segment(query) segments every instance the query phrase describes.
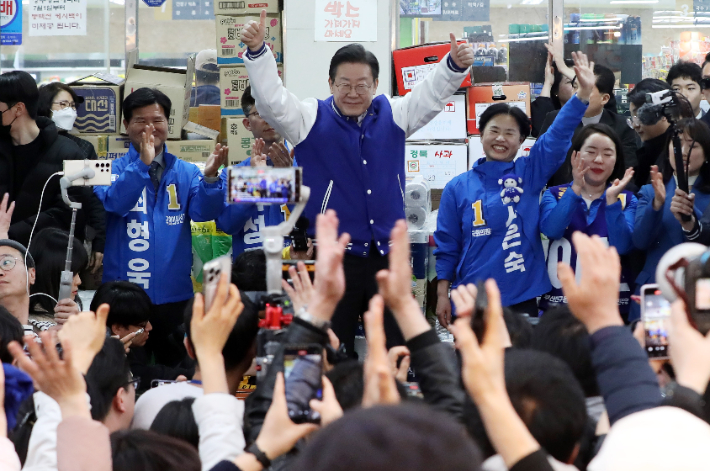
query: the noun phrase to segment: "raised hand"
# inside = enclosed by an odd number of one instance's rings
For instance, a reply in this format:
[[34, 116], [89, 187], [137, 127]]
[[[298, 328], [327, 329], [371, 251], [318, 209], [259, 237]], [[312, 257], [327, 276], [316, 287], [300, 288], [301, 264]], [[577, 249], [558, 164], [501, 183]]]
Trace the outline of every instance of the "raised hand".
[[473, 314], [475, 307], [475, 302], [477, 294], [477, 288], [474, 284], [470, 283], [466, 285], [461, 285], [451, 291], [451, 299], [456, 307], [457, 317], [470, 318]]
[[[686, 231], [691, 231], [695, 225], [694, 200], [696, 194], [692, 193], [689, 195], [682, 190], [677, 188], [671, 202], [670, 210], [681, 225]], [[683, 221], [682, 216], [686, 215], [691, 218], [687, 221]]]
[[375, 295], [370, 301], [368, 310], [363, 316], [368, 344], [368, 351], [364, 366], [364, 388], [362, 406], [366, 408], [381, 404], [396, 404], [400, 402], [400, 398], [392, 372], [389, 365], [384, 328], [384, 301], [381, 295]]
[[650, 171], [650, 177], [654, 192], [653, 209], [656, 211], [660, 210], [665, 204], [666, 194], [665, 184], [663, 181], [663, 175], [659, 171], [657, 165], [652, 165]]
[[324, 427], [343, 416], [343, 410], [338, 401], [332, 384], [326, 376], [322, 376], [323, 396], [322, 400], [312, 399], [309, 404], [312, 409], [320, 414], [321, 420], [321, 426]]
[[581, 156], [578, 151], [573, 151], [571, 158], [572, 169], [573, 177], [573, 184], [571, 188], [576, 195], [580, 196], [585, 185], [584, 177], [588, 171], [590, 167], [586, 164], [584, 160]]
[[619, 313], [618, 304], [621, 268], [619, 257], [614, 247], [607, 247], [598, 236], [590, 237], [580, 232], [575, 232], [572, 237], [581, 270], [580, 284], [576, 283], [575, 274], [569, 265], [562, 262], [558, 263], [558, 276], [572, 313], [586, 326], [590, 335], [602, 328], [614, 325], [624, 325]]
[[633, 168], [628, 168], [625, 172], [624, 176], [622, 180], [616, 179], [606, 191], [606, 202], [607, 206], [611, 205], [617, 202], [619, 194], [625, 189], [628, 184], [633, 178], [634, 172]]
[[62, 325], [66, 323], [69, 318], [79, 313], [80, 312], [78, 304], [74, 301], [68, 298], [66, 298], [58, 301], [54, 309], [54, 319], [58, 325]]
[[223, 146], [218, 143], [208, 159], [206, 163], [205, 168], [204, 175], [207, 177], [215, 177], [218, 175], [218, 171], [221, 166], [227, 166], [229, 162], [228, 158], [229, 148], [228, 146]]
[[334, 210], [329, 210], [324, 214], [318, 215], [316, 222], [317, 253], [314, 286], [313, 301], [309, 308], [309, 313], [319, 319], [330, 321], [336, 306], [344, 294], [345, 290], [345, 276], [343, 266], [343, 260], [346, 248], [350, 240], [350, 234], [344, 233], [338, 237], [338, 229], [339, 221]]
[[141, 144], [141, 148], [139, 150], [141, 159], [144, 164], [150, 166], [154, 159], [156, 155], [155, 146], [154, 127], [151, 123], [150, 125], [146, 125], [142, 134]]
[[467, 68], [471, 66], [474, 60], [474, 53], [472, 47], [467, 42], [459, 45], [454, 34], [450, 33], [451, 48], [450, 55], [455, 64], [460, 68]]
[[250, 167], [263, 167], [267, 166], [267, 156], [264, 152], [265, 143], [263, 139], [257, 138], [254, 142], [252, 146], [252, 153], [250, 163]]
[[554, 69], [552, 65], [552, 54], [548, 52], [547, 60], [545, 68], [545, 74], [544, 87], [550, 87], [554, 84], [555, 76]]
[[710, 333], [705, 336], [691, 326], [688, 320], [685, 303], [680, 299], [673, 302], [671, 316], [671, 328], [669, 332], [670, 356], [675, 371], [678, 384], [694, 390], [700, 395], [704, 394], [710, 380]]
[[282, 280], [282, 286], [293, 302], [294, 312], [298, 312], [302, 307], [307, 309], [313, 295], [314, 290], [311, 281], [310, 276], [303, 262], [298, 262], [297, 267], [290, 266], [288, 271], [293, 284], [293, 288], [286, 280]]
[[559, 72], [570, 80], [574, 78], [575, 74], [574, 70], [568, 67], [564, 61], [563, 52], [563, 43], [559, 41], [552, 44], [546, 43], [545, 46], [549, 54], [551, 54], [554, 62]]
[[590, 62], [585, 54], [580, 52], [572, 52], [572, 56], [574, 63], [574, 69], [579, 87], [577, 94], [578, 98], [588, 102], [596, 83], [596, 78], [594, 74], [594, 62]]
[[[395, 346], [387, 352], [388, 359], [392, 373], [396, 380], [402, 383], [407, 382], [409, 369], [411, 362], [410, 350], [405, 346]], [[397, 364], [399, 361], [399, 367]]]
[[268, 155], [273, 163], [274, 167], [281, 168], [288, 168], [293, 166], [293, 160], [294, 150], [289, 151], [283, 143], [278, 142], [271, 145], [268, 150]]
[[260, 19], [258, 23], [252, 20], [244, 27], [241, 33], [241, 39], [243, 43], [247, 45], [252, 52], [256, 52], [260, 50], [264, 43], [266, 28], [265, 24], [266, 22], [266, 10], [261, 10]]
[[15, 202], [10, 203], [8, 208], [9, 194], [5, 193], [0, 204], [0, 239], [8, 239], [10, 235], [8, 235], [11, 224], [12, 215], [15, 207]]
[[86, 374], [95, 356], [101, 349], [105, 341], [106, 335], [106, 323], [110, 308], [108, 304], [102, 304], [97, 310], [96, 314], [89, 311], [79, 313], [70, 317], [59, 332], [58, 337], [63, 346], [68, 342], [72, 345], [74, 357], [74, 365], [84, 374]]

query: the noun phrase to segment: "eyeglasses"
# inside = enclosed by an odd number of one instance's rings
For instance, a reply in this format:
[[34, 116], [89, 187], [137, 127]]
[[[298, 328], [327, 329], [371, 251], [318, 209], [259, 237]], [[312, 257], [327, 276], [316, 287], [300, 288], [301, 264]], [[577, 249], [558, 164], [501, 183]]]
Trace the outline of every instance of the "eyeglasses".
[[704, 77], [706, 78], [702, 78], [700, 82], [701, 87], [703, 90], [710, 89], [710, 77]]
[[140, 377], [131, 377], [133, 378], [122, 386], [123, 388], [127, 389], [129, 385], [133, 385], [133, 388], [137, 390], [140, 384]]
[[14, 107], [16, 105], [11, 105], [13, 106], [9, 106], [6, 110], [0, 111], [0, 114], [4, 114], [7, 110], [8, 111]]
[[0, 268], [4, 271], [10, 271], [16, 266], [16, 262], [20, 259], [7, 255], [0, 257]]
[[261, 118], [259, 113], [257, 111], [253, 111], [247, 115], [248, 117]]
[[626, 121], [629, 127], [633, 129], [641, 125], [640, 121], [637, 116], [633, 116], [633, 117], [627, 119]]
[[69, 107], [75, 110], [76, 110], [76, 103], [74, 102], [70, 102], [65, 100], [63, 101], [55, 102], [51, 102], [55, 105], [59, 105], [59, 106], [61, 110], [65, 109]]
[[371, 84], [367, 85], [363, 84], [358, 85], [354, 87], [348, 83], [341, 83], [334, 85], [339, 92], [346, 95], [350, 93], [354, 88], [357, 94], [362, 96], [368, 94], [372, 86]]

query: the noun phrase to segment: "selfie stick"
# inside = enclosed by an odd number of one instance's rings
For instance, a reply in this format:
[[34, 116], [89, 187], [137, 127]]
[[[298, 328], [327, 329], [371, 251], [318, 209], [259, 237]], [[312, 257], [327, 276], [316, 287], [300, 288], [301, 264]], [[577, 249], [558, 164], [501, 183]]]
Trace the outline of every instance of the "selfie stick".
[[289, 235], [295, 226], [308, 201], [310, 194], [310, 188], [306, 186], [300, 186], [300, 193], [301, 198], [287, 220], [276, 226], [266, 226], [261, 231], [264, 238], [263, 247], [266, 256], [267, 280], [267, 290], [268, 294], [282, 294], [282, 252], [284, 245], [284, 238]]
[[77, 210], [82, 208], [82, 204], [77, 202], [72, 202], [69, 198], [67, 191], [74, 181], [81, 178], [88, 179], [94, 178], [95, 174], [94, 170], [86, 166], [83, 170], [73, 175], [61, 177], [60, 182], [61, 193], [63, 201], [72, 209], [72, 214], [66, 258], [65, 263], [65, 268], [61, 273], [59, 295], [58, 293], [57, 301], [70, 298], [73, 281], [73, 273], [71, 267], [72, 263], [73, 245]]

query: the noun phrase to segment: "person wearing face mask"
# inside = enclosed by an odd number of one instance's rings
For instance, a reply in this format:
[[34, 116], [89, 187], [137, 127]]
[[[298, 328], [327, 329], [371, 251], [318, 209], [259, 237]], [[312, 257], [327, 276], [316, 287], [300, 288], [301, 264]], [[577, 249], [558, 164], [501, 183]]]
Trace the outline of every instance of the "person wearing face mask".
[[515, 312], [538, 316], [538, 308], [536, 298], [550, 291], [551, 287], [547, 272], [539, 228], [540, 194], [549, 178], [563, 163], [573, 135], [587, 108], [595, 80], [593, 65], [583, 53], [573, 53], [579, 90], [560, 111], [560, 116], [531, 149], [529, 157], [514, 159], [530, 128], [530, 121], [522, 110], [503, 103], [492, 105], [478, 118], [482, 144], [486, 156], [474, 163], [473, 169], [456, 177], [447, 184], [442, 194], [434, 239], [436, 243], [437, 303], [437, 317], [445, 328], [451, 321], [451, 303], [449, 299], [449, 288], [490, 278], [494, 278], [500, 288], [503, 305]]
[[[72, 211], [62, 200], [58, 176], [51, 177], [54, 173], [63, 171], [63, 160], [84, 160], [84, 155], [75, 143], [66, 137], [59, 135], [55, 123], [50, 119], [37, 114], [39, 94], [36, 83], [30, 75], [23, 71], [12, 71], [0, 75], [0, 195], [9, 194], [9, 200], [16, 202], [8, 236], [27, 246], [33, 226], [36, 222], [35, 232], [46, 227], [56, 227], [68, 231], [70, 227]], [[75, 236], [82, 241], [85, 237], [86, 211], [85, 207], [77, 212]], [[69, 196], [75, 201], [85, 201], [90, 191], [83, 187], [73, 187], [68, 190]]]
[[[663, 161], [660, 166], [653, 166], [650, 171], [651, 183], [642, 187], [640, 192], [633, 237], [634, 246], [647, 251], [646, 264], [636, 280], [637, 293], [643, 284], [654, 283], [657, 264], [664, 253], [676, 245], [696, 238], [695, 233], [698, 229], [698, 220], [702, 218], [710, 202], [710, 166], [707, 161], [710, 156], [710, 128], [702, 122], [693, 118], [681, 120], [677, 125], [682, 131], [681, 137], [682, 151], [690, 194], [687, 194], [678, 188], [675, 159], [671, 157]], [[640, 314], [638, 306], [633, 303], [629, 320], [636, 320]], [[674, 155], [671, 142], [668, 152], [669, 157]], [[682, 221], [683, 214], [691, 217], [689, 221]]]
[[[310, 98], [302, 101], [285, 89], [278, 76], [276, 62], [264, 42], [266, 14], [263, 10], [259, 22], [251, 21], [242, 31], [242, 41], [249, 47], [244, 58], [259, 115], [294, 147], [296, 160], [303, 169], [303, 183], [311, 189], [310, 199], [303, 213], [309, 221], [309, 236], [313, 236], [317, 214], [333, 208], [340, 219], [340, 232], [349, 234], [351, 238], [344, 261], [347, 290], [332, 318], [332, 328], [349, 353], [354, 356], [354, 339], [359, 316], [366, 311], [369, 299], [378, 292], [375, 273], [388, 267], [389, 235], [397, 220], [405, 218], [404, 203], [405, 139], [425, 125], [438, 114], [468, 75], [475, 55], [469, 44], [458, 44], [454, 35], [450, 33], [451, 49], [426, 78], [402, 98], [392, 99], [384, 95], [377, 95], [379, 63], [375, 55], [358, 44], [349, 44], [339, 49], [331, 59], [328, 80], [332, 96], [324, 100]], [[385, 318], [388, 346], [403, 344], [404, 340], [392, 315], [387, 311]]]
[[[619, 138], [611, 128], [603, 124], [586, 125], [572, 143], [573, 182], [548, 189], [544, 194], [541, 205], [540, 230], [549, 240], [547, 268], [553, 290], [541, 297], [540, 306], [542, 311], [567, 302], [562, 290], [562, 285], [557, 276], [557, 264], [562, 261], [577, 270], [577, 256], [572, 242], [572, 233], [579, 231], [591, 236], [596, 235], [616, 248], [620, 256], [633, 250], [632, 236], [636, 211], [637, 200], [633, 193], [625, 189], [634, 176], [634, 169], [624, 170], [624, 164], [619, 156], [622, 148]], [[627, 271], [622, 271], [619, 307], [622, 314], [628, 312], [631, 293]]]
[[[77, 95], [72, 88], [62, 82], [53, 82], [39, 87], [38, 115], [53, 119], [60, 135], [72, 140], [84, 154], [84, 159], [95, 160], [99, 159], [91, 143], [75, 135], [69, 133], [72, 129], [77, 116], [77, 107], [81, 106], [84, 101], [83, 97]], [[88, 266], [92, 273], [96, 273], [102, 264], [105, 242], [105, 213], [102, 202], [90, 191], [85, 194], [84, 202], [88, 219], [87, 223], [86, 234], [91, 254]]]

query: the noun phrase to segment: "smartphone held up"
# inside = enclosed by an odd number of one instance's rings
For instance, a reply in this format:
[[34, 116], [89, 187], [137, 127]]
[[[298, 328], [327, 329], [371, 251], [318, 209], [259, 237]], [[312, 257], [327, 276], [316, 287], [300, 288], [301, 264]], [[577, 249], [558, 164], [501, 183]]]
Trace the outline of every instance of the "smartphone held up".
[[284, 346], [284, 359], [283, 363], [285, 384], [285, 391], [289, 417], [295, 423], [320, 423], [320, 414], [310, 408], [309, 402], [313, 399], [322, 399], [323, 351], [322, 346], [315, 344], [289, 344]]
[[664, 359], [668, 358], [668, 329], [670, 324], [671, 306], [670, 302], [663, 296], [659, 287], [657, 284], [646, 284], [641, 289], [641, 321], [644, 327], [645, 350], [649, 358], [658, 359]]
[[300, 191], [302, 180], [302, 169], [298, 167], [281, 168], [267, 167], [243, 167], [235, 166], [228, 169], [228, 185], [227, 202], [231, 204], [248, 203], [276, 204], [297, 203], [301, 201]]

